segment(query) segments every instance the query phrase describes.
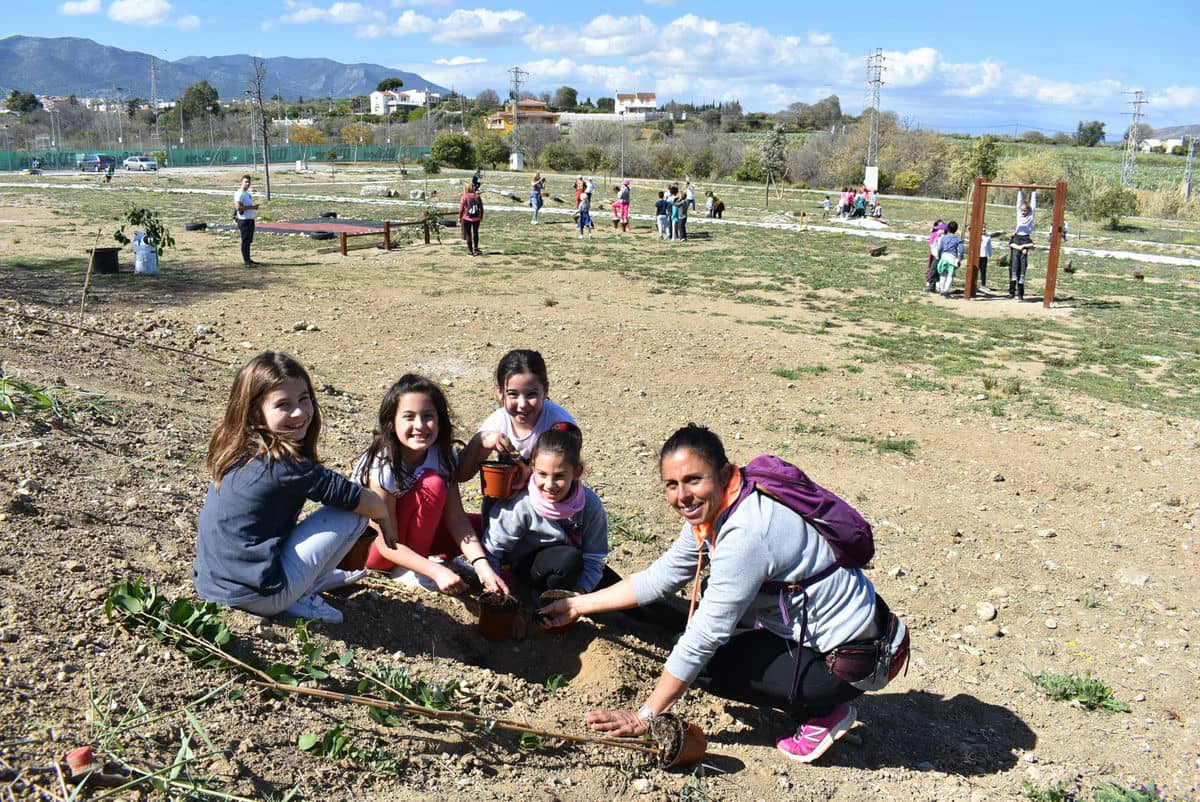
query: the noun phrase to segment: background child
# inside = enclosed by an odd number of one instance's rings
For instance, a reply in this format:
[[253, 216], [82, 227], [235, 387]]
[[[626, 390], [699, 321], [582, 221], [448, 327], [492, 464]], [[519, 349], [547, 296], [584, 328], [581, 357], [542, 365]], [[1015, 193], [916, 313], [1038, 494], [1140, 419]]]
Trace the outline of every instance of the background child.
[[949, 297], [955, 271], [964, 254], [964, 245], [962, 239], [958, 235], [958, 225], [956, 221], [951, 221], [946, 226], [946, 232], [939, 238], [937, 248], [937, 261], [936, 270], [940, 277], [937, 286], [937, 291], [944, 297]]
[[464, 572], [469, 563], [484, 586], [491, 590], [504, 586], [487, 564], [475, 528], [463, 508], [458, 483], [454, 480], [453, 423], [444, 392], [434, 381], [417, 374], [405, 374], [390, 387], [381, 402], [373, 441], [354, 467], [353, 479], [367, 487], [386, 504], [397, 538], [393, 544], [380, 537], [371, 544], [365, 567], [385, 572], [398, 567], [429, 579], [441, 593], [463, 593], [468, 589], [461, 576], [444, 563], [461, 552]]
[[981, 235], [979, 263], [979, 271], [980, 283], [979, 290], [990, 293], [991, 291], [987, 284], [987, 268], [988, 262], [993, 253], [992, 235], [985, 230]]
[[930, 292], [936, 291], [936, 285], [937, 273], [936, 269], [937, 257], [937, 241], [946, 230], [946, 224], [940, 219], [935, 222], [928, 239], [929, 251], [926, 273], [926, 290]]
[[582, 484], [581, 435], [578, 428], [570, 424], [560, 424], [539, 437], [532, 453], [532, 474], [526, 492], [491, 506], [485, 525], [484, 545], [494, 570], [506, 563], [511, 565], [516, 576], [529, 584], [536, 595], [553, 588], [587, 593], [595, 588], [603, 573], [608, 547], [606, 512], [596, 494]]
[[687, 236], [686, 225], [687, 223], [689, 203], [685, 195], [680, 195], [675, 202], [673, 208], [674, 212], [673, 216], [674, 224], [674, 239], [681, 241], [687, 241]]
[[1017, 191], [1017, 224], [1010, 242], [1011, 256], [1008, 298], [1014, 298], [1014, 289], [1018, 298], [1023, 300], [1028, 264], [1028, 253], [1034, 247], [1032, 237], [1037, 206], [1037, 191], [1031, 192], [1031, 203], [1025, 203], [1023, 191]]
[[479, 245], [479, 231], [484, 212], [483, 200], [470, 181], [464, 185], [464, 192], [460, 199], [459, 217], [463, 232], [463, 237], [466, 242], [469, 255], [474, 256], [482, 255]]
[[714, 216], [714, 207], [715, 203], [713, 194], [711, 190], [705, 192], [706, 198], [706, 217], [711, 218]]
[[[619, 216], [620, 230], [627, 232], [630, 230], [629, 222], [629, 218], [631, 203], [631, 192], [630, 179], [627, 178], [622, 180], [622, 184], [618, 192]], [[617, 210], [614, 206], [615, 214]]]
[[457, 478], [461, 483], [473, 477], [488, 454], [495, 450], [504, 456], [518, 456], [528, 460], [538, 437], [556, 423], [576, 423], [568, 411], [548, 399], [549, 386], [546, 365], [539, 352], [527, 349], [516, 349], [504, 354], [496, 370], [496, 398], [500, 407], [487, 418], [460, 454]]
[[661, 240], [670, 239], [670, 213], [671, 201], [665, 199], [665, 191], [659, 191], [657, 200], [655, 205], [656, 213], [656, 220], [658, 239]]
[[594, 226], [590, 213], [590, 197], [587, 193], [583, 192], [581, 188], [578, 194], [579, 199], [576, 213], [579, 238], [583, 238], [585, 227], [587, 230], [588, 238], [591, 239], [594, 231]]
[[[210, 438], [207, 464], [213, 478], [200, 515], [193, 579], [197, 592], [205, 599], [269, 617], [282, 612], [298, 617], [340, 624], [343, 614], [323, 600], [317, 593], [357, 581], [363, 573], [335, 568], [368, 525], [364, 515], [379, 521], [385, 543], [395, 544], [396, 534], [384, 502], [319, 463], [317, 449], [322, 420], [309, 375], [290, 355], [267, 351], [252, 358], [237, 372], [223, 419]], [[307, 499], [325, 505], [298, 523], [299, 514]]]

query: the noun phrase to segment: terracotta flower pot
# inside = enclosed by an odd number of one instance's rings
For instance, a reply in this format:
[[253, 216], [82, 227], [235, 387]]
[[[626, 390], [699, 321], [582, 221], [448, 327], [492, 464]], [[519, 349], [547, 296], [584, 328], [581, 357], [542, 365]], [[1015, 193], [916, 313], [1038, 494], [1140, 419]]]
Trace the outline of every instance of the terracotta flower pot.
[[480, 471], [483, 495], [488, 498], [499, 499], [509, 498], [515, 488], [513, 486], [519, 474], [517, 465], [511, 463], [496, 461], [487, 461], [482, 463]]
[[654, 717], [650, 723], [650, 730], [654, 739], [660, 746], [660, 762], [663, 767], [673, 767], [693, 765], [701, 760], [706, 753], [707, 741], [705, 733], [697, 725], [689, 723], [671, 713], [664, 713]]
[[98, 769], [99, 767], [96, 761], [92, 747], [88, 746], [83, 746], [75, 749], [67, 754], [66, 759], [72, 777], [79, 777], [87, 773]]
[[506, 594], [488, 592], [483, 594], [479, 598], [480, 609], [479, 628], [480, 633], [487, 639], [495, 641], [508, 640], [514, 638], [514, 630], [519, 609], [519, 604], [515, 598]]
[[337, 567], [343, 570], [357, 570], [365, 567], [369, 555], [370, 547], [376, 538], [372, 531], [368, 536], [360, 537], [339, 563]]

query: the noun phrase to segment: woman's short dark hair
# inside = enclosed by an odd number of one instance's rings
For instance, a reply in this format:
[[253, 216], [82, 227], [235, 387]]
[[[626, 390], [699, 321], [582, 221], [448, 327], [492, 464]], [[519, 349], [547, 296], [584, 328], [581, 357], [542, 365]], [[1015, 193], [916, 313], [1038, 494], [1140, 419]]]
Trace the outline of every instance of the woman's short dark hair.
[[660, 451], [660, 469], [665, 456], [680, 450], [689, 450], [695, 453], [716, 470], [722, 470], [729, 462], [724, 447], [719, 437], [707, 427], [691, 423], [675, 431], [666, 441]]

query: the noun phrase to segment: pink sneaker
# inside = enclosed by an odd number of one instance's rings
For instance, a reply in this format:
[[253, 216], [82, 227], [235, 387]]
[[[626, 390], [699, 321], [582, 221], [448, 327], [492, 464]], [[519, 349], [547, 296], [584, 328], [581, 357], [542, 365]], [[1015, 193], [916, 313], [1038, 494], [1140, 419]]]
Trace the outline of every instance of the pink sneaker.
[[832, 712], [822, 717], [811, 719], [801, 724], [794, 734], [778, 740], [776, 746], [788, 758], [801, 762], [813, 762], [825, 753], [835, 740], [843, 736], [850, 728], [856, 720], [856, 709], [851, 705], [842, 702], [836, 706]]

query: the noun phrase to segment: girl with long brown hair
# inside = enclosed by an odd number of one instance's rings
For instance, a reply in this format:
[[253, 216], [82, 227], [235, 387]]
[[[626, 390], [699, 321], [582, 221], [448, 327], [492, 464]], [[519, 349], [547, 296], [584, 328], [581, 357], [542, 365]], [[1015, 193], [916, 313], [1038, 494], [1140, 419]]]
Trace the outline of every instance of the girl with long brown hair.
[[[266, 351], [250, 359], [236, 374], [224, 416], [210, 440], [207, 464], [213, 478], [200, 517], [193, 582], [203, 598], [268, 617], [283, 612], [298, 617], [340, 624], [343, 614], [320, 597], [321, 592], [359, 580], [363, 572], [347, 572], [335, 567], [367, 527], [366, 516], [379, 522], [388, 544], [395, 544], [395, 530], [382, 499], [320, 464], [316, 450], [322, 422], [310, 378], [301, 364], [286, 354]], [[298, 516], [307, 499], [324, 505], [301, 522]]]

